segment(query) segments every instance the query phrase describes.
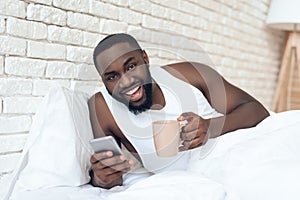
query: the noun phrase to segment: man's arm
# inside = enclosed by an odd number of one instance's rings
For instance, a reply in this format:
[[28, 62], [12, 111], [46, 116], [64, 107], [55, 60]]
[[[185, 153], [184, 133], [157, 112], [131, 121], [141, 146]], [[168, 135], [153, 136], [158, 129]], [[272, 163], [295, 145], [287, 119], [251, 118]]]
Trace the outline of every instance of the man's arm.
[[[123, 182], [122, 175], [128, 172], [133, 166], [133, 160], [126, 160], [124, 156], [115, 155], [110, 151], [105, 151], [103, 152], [96, 153], [91, 156], [90, 160], [92, 167], [90, 172], [91, 180], [92, 185], [108, 189], [118, 185], [122, 185]], [[98, 93], [91, 97], [88, 103], [89, 103], [90, 118], [93, 130], [94, 138], [97, 138], [109, 135], [113, 136], [116, 140], [117, 138], [112, 132], [112, 121], [114, 121], [106, 104], [101, 93]]]
[[183, 113], [179, 118], [179, 120], [187, 120], [189, 122], [185, 128], [184, 126], [182, 138], [186, 140], [186, 146], [190, 145], [189, 148], [193, 148], [201, 145], [205, 143], [208, 137], [212, 138], [241, 128], [253, 127], [269, 115], [268, 111], [264, 108], [262, 104], [244, 91], [226, 81], [223, 77], [210, 67], [197, 63], [189, 63], [185, 62], [163, 67], [164, 69], [178, 78], [191, 84], [200, 90], [208, 100], [212, 107], [216, 109], [219, 112], [224, 114], [224, 116], [211, 119], [204, 119], [193, 113]]

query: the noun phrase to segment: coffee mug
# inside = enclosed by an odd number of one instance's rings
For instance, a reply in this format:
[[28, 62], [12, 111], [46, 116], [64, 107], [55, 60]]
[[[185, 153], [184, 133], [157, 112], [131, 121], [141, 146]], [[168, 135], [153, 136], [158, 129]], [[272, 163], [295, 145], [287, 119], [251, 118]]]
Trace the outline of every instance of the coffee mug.
[[180, 134], [181, 124], [179, 121], [175, 120], [158, 120], [160, 121], [156, 121], [152, 122], [153, 133], [153, 137], [156, 151], [157, 155], [163, 157], [169, 157], [176, 156], [178, 152], [180, 141]]

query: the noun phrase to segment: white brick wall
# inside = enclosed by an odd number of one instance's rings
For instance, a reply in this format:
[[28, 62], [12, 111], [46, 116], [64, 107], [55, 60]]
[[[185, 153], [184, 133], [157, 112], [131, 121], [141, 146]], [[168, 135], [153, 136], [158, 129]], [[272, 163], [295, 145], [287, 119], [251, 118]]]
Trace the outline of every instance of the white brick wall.
[[19, 78], [13, 78], [7, 77], [9, 78], [1, 77], [0, 80], [0, 96], [4, 96], [21, 95], [27, 95], [31, 94], [32, 90], [32, 81], [27, 79]]
[[46, 77], [53, 78], [76, 78], [78, 73], [78, 69], [76, 67], [74, 63], [68, 62], [60, 62], [54, 61], [48, 63], [46, 73]]
[[103, 17], [106, 18], [114, 19], [114, 20], [118, 19], [118, 7], [110, 4], [101, 2], [102, 1], [95, 0], [91, 0], [90, 3], [89, 12], [92, 14], [101, 18]]
[[26, 52], [26, 40], [12, 37], [8, 36], [6, 36], [0, 35], [0, 54], [4, 54], [19, 55], [24, 56]]
[[[14, 133], [25, 132], [29, 130], [31, 122], [31, 117], [29, 116], [23, 115], [20, 115], [16, 116], [1, 116], [0, 119], [0, 135], [3, 134]], [[0, 163], [2, 164], [1, 161]]]
[[27, 18], [30, 20], [34, 20], [44, 22], [50, 24], [62, 25], [62, 26], [66, 25], [66, 22], [67, 16], [66, 12], [59, 9], [47, 6], [42, 5], [30, 4], [29, 4], [27, 8]]
[[59, 0], [53, 0], [53, 5], [56, 7], [62, 8], [68, 10], [76, 11], [81, 12], [88, 12], [89, 8], [89, 0], [77, 0], [73, 1]]
[[49, 43], [32, 41], [28, 41], [28, 48], [27, 55], [30, 57], [40, 58], [49, 59], [65, 59], [66, 57], [66, 48], [64, 45]]
[[27, 139], [27, 134], [21, 134], [17, 135], [0, 135], [0, 152], [1, 154], [9, 152], [18, 152], [22, 150], [25, 143]]
[[17, 96], [15, 97], [5, 97], [3, 100], [3, 113], [16, 114], [20, 114], [20, 113], [24, 114], [28, 114], [35, 113], [37, 108], [41, 102], [42, 101], [42, 97], [21, 97]]
[[41, 77], [44, 76], [45, 68], [46, 70], [47, 63], [45, 60], [35, 59], [26, 58], [16, 57], [10, 56], [12, 57], [6, 57], [5, 62], [5, 73], [10, 75], [25, 76]]
[[68, 12], [67, 25], [71, 27], [76, 28], [93, 32], [99, 32], [100, 26], [100, 21], [98, 17], [93, 17], [89, 15], [79, 14], [81, 13]]
[[185, 59], [211, 63], [227, 79], [248, 92], [260, 100], [269, 108], [274, 92], [281, 55], [284, 33], [266, 28], [265, 23], [270, 0], [257, 1], [181, 0], [37, 0], [1, 0], [0, 7], [0, 197], [10, 181], [10, 174], [13, 169], [26, 140], [28, 131], [32, 122], [32, 117], [42, 99], [53, 86], [60, 85], [71, 88], [80, 89], [91, 94], [95, 92], [101, 84], [100, 79], [93, 65], [92, 56], [93, 48], [108, 34], [119, 32], [128, 32], [133, 33], [150, 55], [150, 62], [157, 64], [164, 64]]
[[83, 41], [83, 32], [79, 30], [75, 29], [65, 28], [67, 27], [52, 26], [48, 26], [48, 40], [51, 41], [56, 42], [69, 44], [82, 45]]
[[67, 49], [67, 59], [68, 61], [81, 62], [91, 64], [93, 63], [93, 49], [89, 48], [82, 47], [76, 46], [68, 46]]
[[9, 17], [7, 20], [7, 32], [8, 34], [20, 37], [28, 38], [33, 39], [46, 39], [47, 35], [47, 27], [45, 24], [41, 23], [23, 20], [18, 19]]
[[0, 6], [0, 11], [1, 15], [15, 16], [18, 17], [24, 18], [26, 14], [25, 11], [25, 2], [17, 0], [2, 0]]

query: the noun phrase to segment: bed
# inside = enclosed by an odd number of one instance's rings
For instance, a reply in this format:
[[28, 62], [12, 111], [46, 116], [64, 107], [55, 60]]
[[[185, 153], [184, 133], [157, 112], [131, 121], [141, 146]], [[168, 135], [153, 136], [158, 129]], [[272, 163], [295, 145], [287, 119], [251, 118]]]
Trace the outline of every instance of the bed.
[[[43, 101], [34, 117], [29, 136], [22, 153], [22, 157], [14, 172], [12, 181], [5, 199], [23, 200], [42, 199], [54, 199], [58, 200], [73, 199], [88, 199], [93, 200], [100, 199], [107, 200], [140, 198], [145, 199], [188, 199], [216, 200], [261, 199], [300, 199], [300, 111], [295, 110], [271, 115], [255, 127], [246, 129], [242, 129], [226, 134], [215, 139], [210, 139], [206, 145], [195, 150], [192, 160], [187, 171], [173, 171], [156, 174], [149, 173], [136, 160], [136, 166], [132, 171], [124, 176], [124, 184], [108, 190], [94, 187], [88, 184], [90, 178], [88, 172], [90, 168], [89, 157], [93, 153], [87, 141], [93, 138], [87, 103], [89, 96], [82, 92], [59, 87], [52, 89]], [[127, 156], [132, 157], [128, 151]]]

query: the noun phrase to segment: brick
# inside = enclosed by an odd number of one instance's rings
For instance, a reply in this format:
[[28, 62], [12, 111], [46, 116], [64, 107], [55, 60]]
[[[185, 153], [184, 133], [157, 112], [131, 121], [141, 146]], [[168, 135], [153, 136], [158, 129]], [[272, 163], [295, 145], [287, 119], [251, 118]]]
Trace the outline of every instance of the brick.
[[168, 19], [170, 18], [170, 12], [173, 10], [166, 8], [168, 7], [164, 7], [156, 4], [153, 4], [151, 8], [151, 15], [154, 16], [163, 18]]
[[0, 6], [0, 11], [1, 15], [15, 16], [16, 17], [25, 18], [26, 14], [25, 7], [25, 2], [17, 0], [2, 0]]
[[78, 77], [76, 77], [80, 80], [97, 80], [97, 81], [101, 80], [100, 76], [96, 69], [94, 65], [82, 64], [81, 64], [77, 66], [78, 68]]
[[54, 61], [48, 63], [46, 73], [46, 77], [53, 78], [76, 78], [78, 73], [78, 71], [76, 66], [74, 63], [66, 62], [60, 62]]
[[179, 23], [189, 25], [190, 27], [190, 24], [193, 24], [192, 19], [193, 18], [189, 15], [180, 11], [175, 10], [171, 10], [173, 11], [170, 11], [170, 15], [171, 19], [172, 20]]
[[198, 15], [199, 13], [197, 11], [197, 6], [194, 4], [187, 1], [179, 1], [179, 6], [180, 10], [181, 10], [189, 14], [189, 15], [193, 14], [194, 15]]
[[37, 108], [41, 102], [43, 98], [39, 97], [7, 97], [3, 99], [3, 113], [8, 113], [17, 114], [21, 113], [24, 114], [31, 114], [36, 112]]
[[44, 73], [46, 68], [47, 62], [42, 60], [25, 58], [15, 57], [7, 57], [5, 60], [5, 73], [7, 74], [25, 76], [40, 77], [44, 76]]
[[14, 170], [20, 158], [21, 154], [22, 153], [12, 153], [14, 154], [0, 155], [0, 163], [1, 163], [0, 167], [0, 171], [3, 172], [10, 172]]
[[151, 14], [152, 8], [152, 3], [151, 3], [147, 0], [146, 1], [134, 0], [129, 0], [129, 7], [132, 11], [133, 10], [146, 14]]
[[0, 95], [6, 96], [17, 95], [22, 95], [31, 94], [32, 90], [32, 84], [31, 80], [18, 78], [0, 78]]
[[105, 3], [95, 0], [91, 0], [90, 4], [89, 13], [90, 13], [97, 16], [102, 17], [108, 18], [111, 19], [118, 19], [118, 16], [119, 8], [113, 5]]
[[1, 56], [0, 57], [0, 74], [3, 74], [4, 58]]
[[31, 117], [29, 116], [23, 115], [19, 115], [17, 116], [0, 116], [0, 135], [3, 134], [14, 133], [25, 132], [29, 131], [31, 123]]
[[67, 15], [66, 12], [59, 9], [42, 5], [29, 4], [27, 8], [27, 17], [29, 20], [33, 20], [40, 21], [50, 24], [62, 25], [62, 26], [66, 25], [66, 19]]
[[63, 45], [58, 44], [54, 44], [42, 42], [29, 41], [28, 44], [28, 50], [27, 55], [30, 57], [42, 58], [47, 59], [65, 59], [66, 57], [66, 47]]
[[47, 26], [44, 24], [36, 22], [23, 20], [18, 19], [14, 18], [8, 18], [7, 21], [7, 33], [9, 33], [11, 35], [27, 38], [36, 39], [46, 39], [47, 37]]
[[20, 134], [16, 135], [0, 135], [0, 155], [1, 153], [12, 152], [21, 151], [23, 148], [25, 143], [28, 136], [27, 134]]
[[128, 26], [127, 23], [123, 22], [116, 21], [112, 20], [101, 20], [101, 24], [100, 31], [107, 34], [110, 34], [122, 32], [126, 32]]
[[0, 16], [0, 33], [4, 33], [5, 31], [5, 18]]
[[74, 28], [82, 29], [86, 31], [99, 32], [100, 22], [99, 18], [86, 15], [78, 13], [68, 12], [67, 15], [67, 25]]
[[26, 51], [26, 40], [16, 38], [8, 36], [0, 36], [0, 55], [2, 54], [19, 55], [25, 55]]
[[93, 63], [93, 49], [89, 48], [80, 47], [74, 46], [67, 46], [67, 60], [70, 61], [81, 62], [91, 64]]
[[82, 12], [88, 12], [89, 10], [89, 0], [71, 0], [73, 1], [65, 0], [53, 0], [53, 5], [57, 7], [62, 8], [65, 10], [70, 10]]
[[151, 41], [151, 35], [153, 31], [151, 30], [142, 29], [139, 27], [131, 25], [129, 25], [127, 31], [130, 34], [137, 40], [141, 42], [142, 41], [148, 42]]
[[48, 40], [56, 42], [81, 45], [83, 41], [83, 32], [79, 30], [67, 28], [65, 27], [60, 27], [51, 25], [49, 26], [48, 27]]
[[89, 32], [84, 32], [83, 35], [83, 45], [88, 47], [95, 48], [98, 43], [106, 36], [102, 34], [91, 33]]
[[170, 34], [169, 34], [158, 32], [153, 31], [150, 35], [151, 35], [151, 42], [155, 44], [163, 45], [165, 45], [159, 48], [164, 48], [164, 46], [171, 46], [171, 44], [172, 38]]
[[147, 15], [143, 15], [142, 26], [145, 27], [155, 29], [157, 29], [157, 27], [163, 27], [163, 21], [157, 18], [152, 17]]
[[61, 86], [69, 88], [70, 84], [68, 80], [35, 80], [33, 84], [33, 92], [32, 94], [36, 96], [45, 96], [49, 91], [52, 87], [53, 87]]
[[197, 39], [199, 34], [199, 31], [196, 29], [191, 27], [185, 26], [183, 26], [183, 32], [182, 34], [187, 37], [194, 38], [192, 39]]
[[126, 8], [119, 8], [119, 21], [125, 22], [129, 24], [133, 24], [136, 25], [141, 24], [142, 20], [142, 14], [131, 10]]
[[163, 26], [168, 32], [172, 34], [176, 33], [178, 34], [182, 34], [183, 30], [183, 26], [180, 24], [176, 22], [170, 21], [165, 20], [164, 22], [163, 20]]

